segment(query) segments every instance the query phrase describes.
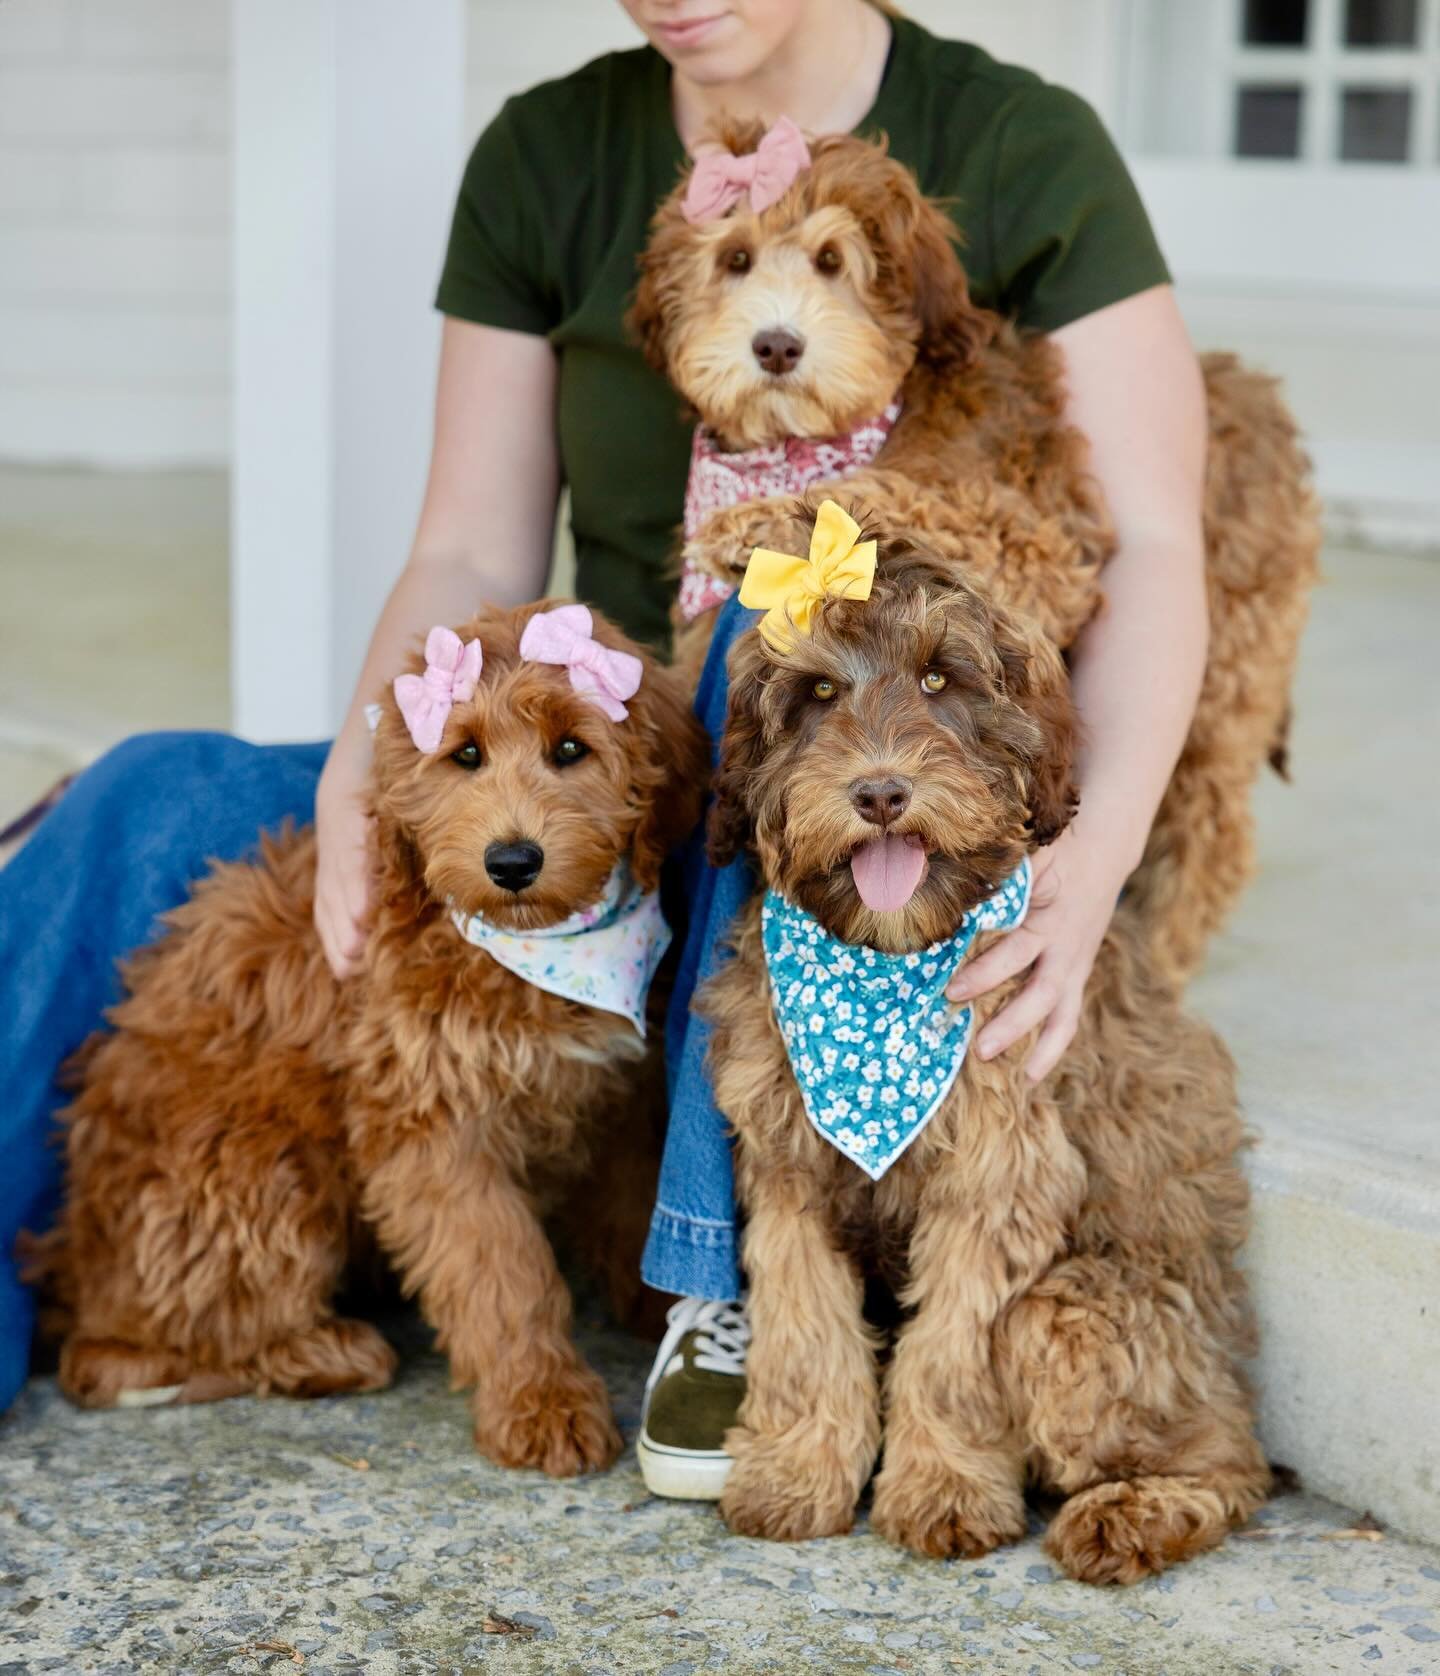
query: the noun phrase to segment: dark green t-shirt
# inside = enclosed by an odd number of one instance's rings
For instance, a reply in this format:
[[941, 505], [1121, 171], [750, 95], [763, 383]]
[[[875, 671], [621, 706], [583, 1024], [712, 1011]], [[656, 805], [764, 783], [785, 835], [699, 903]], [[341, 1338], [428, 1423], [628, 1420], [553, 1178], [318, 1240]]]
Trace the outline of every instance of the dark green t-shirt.
[[[686, 158], [671, 115], [669, 65], [649, 47], [602, 57], [574, 73], [511, 99], [479, 138], [465, 172], [436, 303], [444, 313], [464, 320], [547, 336], [559, 355], [558, 431], [563, 472], [570, 489], [579, 592], [641, 639], [664, 643], [672, 584], [666, 572], [682, 510], [691, 432], [676, 395], [628, 340], [622, 323], [653, 210], [677, 180]], [[876, 102], [856, 132], [885, 132], [894, 155], [915, 171], [926, 194], [952, 200], [973, 296], [1030, 329], [1048, 331], [1167, 280], [1167, 271], [1136, 190], [1100, 121], [1085, 101], [1023, 69], [998, 64], [977, 46], [942, 40], [899, 18]]]

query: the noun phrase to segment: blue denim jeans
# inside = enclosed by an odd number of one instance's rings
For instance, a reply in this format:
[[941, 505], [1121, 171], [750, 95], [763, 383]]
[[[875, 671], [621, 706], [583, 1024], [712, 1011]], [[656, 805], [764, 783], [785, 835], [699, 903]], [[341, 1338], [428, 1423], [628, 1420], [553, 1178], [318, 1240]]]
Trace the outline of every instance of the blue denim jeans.
[[[707, 864], [702, 832], [694, 837], [679, 861], [687, 919], [666, 1032], [669, 1116], [656, 1205], [641, 1266], [645, 1280], [658, 1290], [713, 1299], [737, 1299], [741, 1289], [730, 1136], [713, 1099], [706, 1060], [711, 1031], [690, 1009], [696, 989], [728, 955], [725, 933], [755, 888], [751, 868], [743, 859], [719, 870]], [[728, 691], [726, 660], [731, 643], [759, 614], [744, 609], [733, 596], [721, 610], [696, 695], [695, 708], [716, 752], [724, 728]]]
[[[12, 1402], [26, 1376], [35, 1303], [17, 1273], [13, 1243], [19, 1229], [43, 1230], [54, 1216], [61, 1179], [53, 1115], [66, 1098], [55, 1081], [60, 1065], [102, 1021], [103, 1010], [118, 998], [117, 961], [159, 933], [158, 916], [179, 904], [212, 859], [235, 860], [255, 851], [260, 831], [310, 820], [327, 744], [259, 747], [221, 734], [165, 733], [130, 739], [81, 775], [0, 876], [0, 1409]], [[662, 1290], [732, 1298], [738, 1290], [730, 1146], [708, 1091], [702, 1031], [688, 1018], [689, 995], [719, 957], [718, 940], [750, 888], [745, 868], [710, 870], [699, 838], [677, 864], [690, 907], [677, 989], [667, 1031], [672, 1112], [654, 1224], [645, 1260], [645, 1275]], [[705, 671], [696, 706], [716, 741], [723, 726], [725, 705], [724, 649], [749, 616], [731, 602]]]
[[116, 748], [78, 779], [0, 876], [0, 1266], [0, 1412], [14, 1399], [26, 1375], [35, 1304], [17, 1275], [13, 1243], [19, 1229], [43, 1230], [53, 1216], [59, 1193], [60, 1161], [53, 1118], [65, 1097], [55, 1084], [58, 1067], [102, 1020], [103, 1010], [118, 999], [117, 960], [158, 933], [157, 916], [178, 905], [212, 858], [237, 859], [255, 850], [261, 830], [312, 819], [315, 787], [328, 748], [323, 744], [260, 748], [220, 734], [175, 733], [140, 736]]

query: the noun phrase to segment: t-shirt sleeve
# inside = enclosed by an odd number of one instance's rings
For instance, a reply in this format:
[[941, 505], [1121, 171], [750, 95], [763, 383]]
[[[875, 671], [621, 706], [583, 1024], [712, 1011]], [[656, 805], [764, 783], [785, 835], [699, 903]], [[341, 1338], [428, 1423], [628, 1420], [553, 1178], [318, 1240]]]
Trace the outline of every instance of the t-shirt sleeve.
[[1136, 186], [1101, 120], [1083, 99], [1063, 89], [1042, 84], [1017, 94], [1004, 116], [997, 149], [990, 213], [999, 307], [1026, 328], [1049, 332], [1171, 278]]
[[444, 314], [479, 324], [542, 335], [556, 325], [560, 313], [547, 272], [543, 226], [536, 208], [544, 200], [531, 177], [517, 133], [513, 104], [507, 104], [478, 138], [464, 172], [436, 297], [436, 306]]

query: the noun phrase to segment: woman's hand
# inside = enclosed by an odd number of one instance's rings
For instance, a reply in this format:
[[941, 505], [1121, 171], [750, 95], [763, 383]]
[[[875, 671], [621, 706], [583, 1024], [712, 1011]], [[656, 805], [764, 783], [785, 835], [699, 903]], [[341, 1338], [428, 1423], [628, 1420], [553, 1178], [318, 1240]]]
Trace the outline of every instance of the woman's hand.
[[343, 980], [357, 970], [366, 940], [371, 896], [370, 832], [373, 821], [363, 802], [368, 738], [361, 752], [346, 747], [343, 737], [332, 750], [321, 776], [316, 799], [317, 872], [313, 915], [328, 963], [337, 978]]
[[1024, 924], [995, 943], [982, 957], [961, 966], [946, 988], [949, 999], [966, 1002], [991, 990], [1034, 963], [1029, 980], [987, 1024], [977, 1040], [976, 1051], [983, 1060], [996, 1057], [1037, 1026], [1042, 1027], [1024, 1068], [1031, 1081], [1039, 1082], [1054, 1068], [1073, 1038], [1079, 1021], [1085, 986], [1131, 864], [1127, 857], [1087, 833], [1078, 818], [1054, 844], [1032, 856], [1033, 882], [1030, 908]]

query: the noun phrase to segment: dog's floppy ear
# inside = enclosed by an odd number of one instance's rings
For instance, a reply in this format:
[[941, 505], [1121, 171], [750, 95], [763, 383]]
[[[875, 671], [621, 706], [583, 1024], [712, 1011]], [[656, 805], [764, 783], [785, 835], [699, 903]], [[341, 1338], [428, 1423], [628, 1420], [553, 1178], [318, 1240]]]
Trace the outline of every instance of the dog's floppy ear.
[[377, 900], [391, 900], [414, 895], [424, 896], [423, 861], [419, 851], [410, 835], [398, 819], [386, 810], [376, 813], [374, 826], [375, 888]]
[[1021, 749], [1029, 815], [1028, 823], [1036, 848], [1055, 842], [1074, 817], [1080, 800], [1073, 776], [1073, 761], [1077, 738], [1077, 723], [1071, 695], [1069, 677], [1061, 655], [1048, 638], [1037, 631], [1027, 633], [996, 617], [996, 642], [1004, 672], [1005, 690], [1033, 725], [1032, 737]]
[[679, 188], [661, 206], [652, 220], [649, 241], [638, 259], [639, 279], [625, 319], [626, 328], [653, 369], [668, 377], [669, 332], [682, 304], [681, 263], [676, 259], [689, 230], [680, 209], [681, 192]]
[[931, 366], [958, 369], [970, 364], [994, 334], [994, 319], [971, 302], [967, 278], [956, 247], [958, 233], [952, 221], [939, 206], [915, 193], [910, 249], [914, 303], [921, 325], [918, 357]]
[[961, 368], [970, 362], [994, 334], [995, 317], [973, 304], [958, 250], [959, 230], [940, 203], [925, 197], [913, 172], [894, 159], [874, 155], [885, 150], [884, 140], [863, 145], [847, 136], [820, 143], [818, 149], [844, 182], [844, 194], [861, 220], [879, 265], [880, 288], [897, 304], [912, 311], [920, 326], [916, 357], [935, 368]]
[[750, 801], [750, 781], [764, 754], [763, 730], [756, 701], [761, 689], [758, 665], [761, 654], [758, 634], [750, 633], [739, 638], [729, 657], [729, 691], [726, 720], [712, 786], [713, 798], [707, 821], [707, 853], [713, 866], [724, 867], [739, 858], [753, 844], [755, 828]]
[[400, 717], [392, 694], [387, 690], [382, 701], [380, 720], [373, 739], [370, 798], [373, 829], [371, 844], [374, 873], [373, 899], [377, 907], [394, 904], [411, 918], [417, 917], [428, 896], [424, 878], [424, 861], [408, 826], [406, 805], [416, 794], [416, 768], [417, 754]]
[[699, 822], [709, 778], [710, 760], [708, 739], [693, 711], [686, 685], [677, 673], [645, 657], [646, 669], [639, 689], [628, 702], [629, 717], [622, 727], [635, 730], [631, 746], [634, 769], [633, 791], [643, 810], [631, 844], [631, 870], [638, 884], [646, 891], [656, 888], [666, 856], [692, 832]]

